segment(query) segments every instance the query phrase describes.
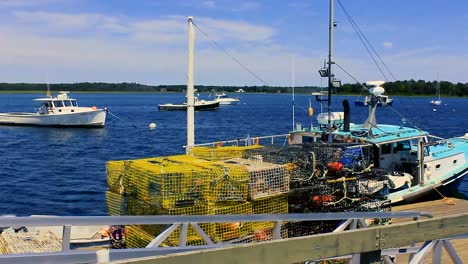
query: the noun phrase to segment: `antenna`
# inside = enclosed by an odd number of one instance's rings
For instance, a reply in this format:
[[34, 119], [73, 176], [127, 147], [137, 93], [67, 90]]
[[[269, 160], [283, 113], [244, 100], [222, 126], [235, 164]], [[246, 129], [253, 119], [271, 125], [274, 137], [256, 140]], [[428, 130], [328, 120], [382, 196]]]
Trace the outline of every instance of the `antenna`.
[[49, 84], [48, 73], [46, 75], [46, 88], [47, 86], [46, 95], [47, 97], [51, 97], [50, 86]]

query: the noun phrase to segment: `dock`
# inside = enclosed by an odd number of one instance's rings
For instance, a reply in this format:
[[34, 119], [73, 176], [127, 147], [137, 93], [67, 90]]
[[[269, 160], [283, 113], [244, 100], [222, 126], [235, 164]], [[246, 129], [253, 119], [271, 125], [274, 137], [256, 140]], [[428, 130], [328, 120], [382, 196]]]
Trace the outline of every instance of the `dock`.
[[[381, 263], [382, 256], [385, 264], [402, 263], [468, 263], [468, 255], [466, 251], [468, 244], [468, 201], [454, 198], [446, 199], [399, 206], [395, 206], [391, 212], [359, 212], [292, 214], [236, 215], [130, 216], [27, 217], [0, 217], [0, 226], [62, 227], [61, 251], [37, 253], [4, 254], [0, 256], [0, 263], [121, 263], [131, 264], [223, 263], [232, 264], [241, 263], [245, 264], [268, 263], [302, 263], [308, 260], [347, 259], [353, 263]], [[133, 248], [104, 250], [71, 250], [70, 243], [71, 228], [77, 226], [116, 225], [148, 225], [151, 224], [172, 225], [155, 238], [144, 248]], [[204, 223], [260, 222], [269, 221], [274, 223], [272, 240], [238, 244], [215, 244], [200, 227]], [[282, 223], [294, 221], [335, 221], [342, 220], [341, 224], [332, 232], [291, 238], [282, 238]], [[188, 226], [194, 227], [208, 244], [203, 246], [187, 246]], [[181, 231], [178, 233], [180, 246], [162, 247], [162, 242], [179, 227]], [[365, 219], [391, 219], [390, 224], [368, 226]]]
[[[431, 213], [434, 217], [438, 217], [462, 214], [468, 212], [468, 200], [464, 200], [456, 198], [445, 197], [445, 198], [436, 200], [411, 204], [403, 205], [392, 207], [392, 211], [422, 211]], [[457, 253], [464, 263], [468, 263], [468, 238], [462, 238], [458, 239], [450, 240]], [[441, 263], [453, 263], [446, 251], [442, 249]], [[409, 263], [409, 255], [402, 255], [397, 257], [397, 263]], [[403, 223], [411, 220], [401, 218], [399, 219], [393, 219], [391, 224]], [[433, 263], [430, 254], [424, 263]], [[421, 243], [416, 245], [422, 245]]]

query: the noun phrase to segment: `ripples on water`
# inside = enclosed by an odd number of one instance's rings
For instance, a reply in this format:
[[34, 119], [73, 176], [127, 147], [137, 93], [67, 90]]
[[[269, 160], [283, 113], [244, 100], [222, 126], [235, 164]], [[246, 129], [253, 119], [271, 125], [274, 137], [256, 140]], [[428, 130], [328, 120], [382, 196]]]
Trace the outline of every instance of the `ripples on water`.
[[[109, 116], [105, 129], [79, 129], [0, 126], [0, 174], [2, 182], [0, 208], [0, 214], [30, 215], [35, 214], [70, 215], [106, 215], [105, 201], [106, 181], [105, 163], [109, 160], [131, 159], [184, 153], [186, 138], [186, 112], [157, 112], [157, 103], [178, 103], [184, 100], [184, 94], [71, 94], [83, 105], [95, 105], [107, 108], [124, 121]], [[290, 95], [272, 94], [235, 94], [241, 97], [241, 104], [236, 106], [223, 106], [216, 112], [195, 112], [196, 143], [256, 136], [287, 133], [292, 127], [292, 104]], [[430, 98], [412, 98], [395, 98], [394, 109], [406, 117], [408, 124], [412, 123], [432, 134], [443, 137], [461, 136], [468, 131], [468, 113], [464, 111], [468, 106], [468, 99], [452, 98], [444, 99], [444, 105], [435, 109], [429, 105]], [[0, 94], [0, 112], [13, 111], [32, 111], [32, 99], [43, 96], [39, 94]], [[320, 105], [310, 96], [296, 94], [296, 121], [301, 122], [303, 126], [310, 126], [311, 119], [306, 115], [310, 98], [316, 114], [320, 112]], [[352, 102], [356, 97], [336, 97], [333, 106], [334, 111], [342, 111], [341, 100], [350, 99], [352, 122], [359, 123], [364, 121], [367, 115], [367, 108], [355, 108]], [[401, 118], [389, 109], [378, 108], [377, 123], [401, 123]], [[461, 192], [468, 194], [468, 177], [458, 186]], [[154, 121], [158, 127], [150, 131], [148, 125]], [[316, 124], [315, 115], [312, 121]]]

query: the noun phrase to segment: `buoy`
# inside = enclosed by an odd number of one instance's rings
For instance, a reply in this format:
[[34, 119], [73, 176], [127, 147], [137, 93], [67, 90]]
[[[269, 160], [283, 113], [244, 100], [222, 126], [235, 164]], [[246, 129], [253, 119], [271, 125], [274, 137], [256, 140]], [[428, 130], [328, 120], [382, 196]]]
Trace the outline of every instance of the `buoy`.
[[436, 112], [438, 110], [434, 108], [433, 111]]
[[156, 124], [154, 123], [150, 123], [149, 126], [150, 129], [155, 129], [156, 128]]
[[94, 110], [97, 110], [97, 107], [96, 106], [92, 106], [93, 111]]
[[268, 236], [265, 230], [258, 230], [254, 231], [254, 233], [256, 241], [263, 241], [268, 240]]
[[310, 98], [309, 100], [309, 105], [308, 112], [308, 116], [311, 117], [313, 116], [314, 112], [313, 107], [312, 109]]

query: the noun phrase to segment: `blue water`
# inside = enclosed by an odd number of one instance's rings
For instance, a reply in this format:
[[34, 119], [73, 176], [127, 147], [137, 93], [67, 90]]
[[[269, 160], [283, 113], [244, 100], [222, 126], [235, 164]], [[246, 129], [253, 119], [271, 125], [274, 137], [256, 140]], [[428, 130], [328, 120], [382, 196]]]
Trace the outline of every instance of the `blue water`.
[[[147, 157], [184, 153], [183, 145], [186, 141], [186, 112], [157, 112], [157, 103], [178, 103], [184, 100], [184, 94], [72, 94], [81, 105], [108, 107], [110, 111], [121, 119], [108, 115], [106, 127], [102, 129], [94, 129], [22, 127], [0, 126], [0, 177], [2, 185], [0, 189], [0, 214], [30, 215], [35, 214], [70, 215], [106, 215], [105, 195], [106, 187], [105, 163], [109, 160], [133, 159]], [[241, 104], [234, 106], [222, 106], [218, 111], [208, 112], [195, 112], [196, 129], [195, 141], [199, 143], [245, 137], [287, 133], [292, 127], [292, 102], [290, 95], [280, 94], [235, 94], [241, 98]], [[413, 124], [435, 135], [443, 137], [461, 136], [468, 132], [468, 99], [460, 98], [443, 98], [443, 106], [435, 108], [429, 105], [430, 98], [412, 98], [395, 97], [393, 109], [406, 118], [406, 125]], [[0, 94], [0, 112], [15, 111], [33, 111], [32, 99], [43, 96], [40, 94]], [[310, 98], [316, 114], [320, 112], [320, 105], [309, 95], [295, 95], [296, 121], [301, 122], [303, 126], [310, 126], [311, 119], [306, 115]], [[367, 107], [355, 107], [352, 103], [356, 97], [336, 96], [332, 107], [337, 111], [342, 111], [341, 103], [344, 98], [350, 100], [352, 122], [357, 123], [364, 121], [367, 114]], [[379, 123], [401, 123], [402, 117], [387, 108], [378, 108], [377, 119]], [[460, 192], [468, 196], [468, 178], [466, 177], [458, 187]], [[157, 123], [157, 128], [151, 131], [147, 126], [152, 122]]]

